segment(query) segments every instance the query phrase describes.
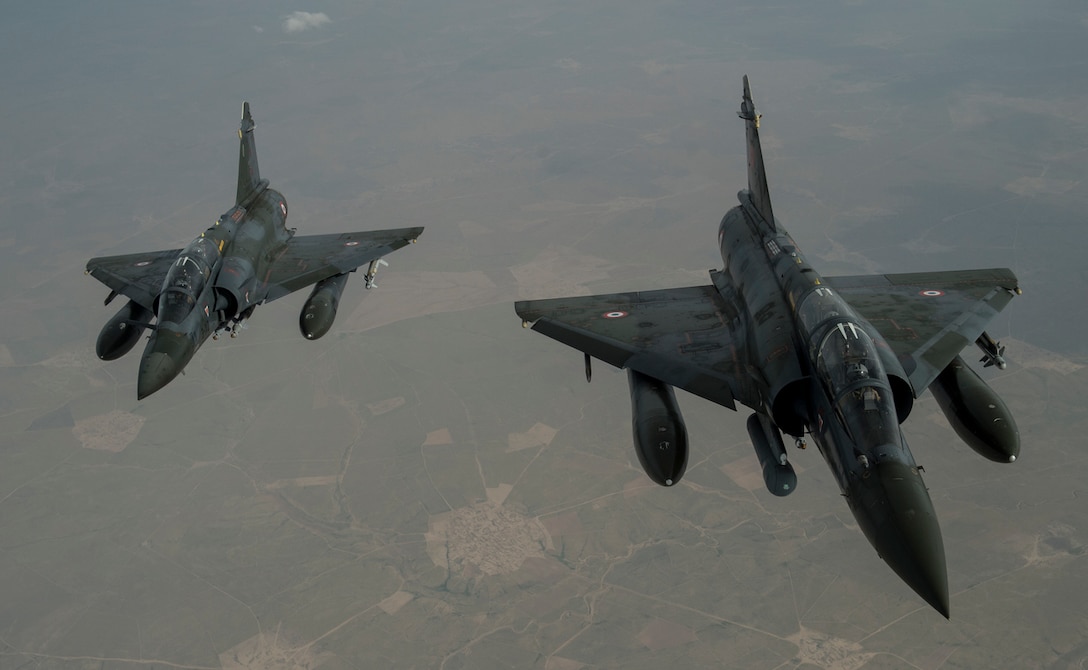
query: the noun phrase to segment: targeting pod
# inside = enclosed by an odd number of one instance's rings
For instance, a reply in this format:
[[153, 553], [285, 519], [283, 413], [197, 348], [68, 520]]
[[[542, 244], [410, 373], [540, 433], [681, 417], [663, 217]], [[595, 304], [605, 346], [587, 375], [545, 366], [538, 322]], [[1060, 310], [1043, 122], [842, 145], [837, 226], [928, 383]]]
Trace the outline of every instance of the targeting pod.
[[779, 430], [766, 415], [755, 413], [748, 418], [746, 426], [758, 459], [761, 465], [763, 477], [768, 491], [777, 496], [785, 496], [796, 490], [797, 478], [794, 470], [787, 459], [786, 451]]
[[975, 452], [992, 461], [1006, 463], [1016, 461], [1020, 447], [1018, 428], [1011, 414], [1003, 401], [960, 356], [956, 356], [929, 387], [940, 408], [956, 433]]
[[130, 300], [105, 325], [98, 336], [96, 344], [96, 353], [101, 360], [114, 360], [129, 352], [135, 345], [153, 317], [153, 312]]
[[306, 339], [315, 340], [326, 334], [331, 327], [335, 318], [339, 301], [347, 281], [348, 274], [344, 273], [329, 277], [317, 283], [303, 307], [300, 315], [299, 324], [300, 330]]
[[642, 468], [653, 481], [662, 486], [672, 486], [679, 482], [685, 471], [688, 457], [688, 445], [686, 428], [671, 385], [628, 368], [632, 408], [632, 422], [635, 450]]

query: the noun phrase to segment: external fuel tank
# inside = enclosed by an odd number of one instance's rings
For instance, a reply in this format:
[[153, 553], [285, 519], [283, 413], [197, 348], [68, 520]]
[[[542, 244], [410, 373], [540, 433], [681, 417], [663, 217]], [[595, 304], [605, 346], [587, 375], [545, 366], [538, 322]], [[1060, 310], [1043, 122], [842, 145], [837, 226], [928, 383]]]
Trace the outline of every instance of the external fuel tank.
[[992, 461], [1006, 463], [1015, 461], [1019, 454], [1020, 445], [1018, 427], [1004, 402], [960, 356], [956, 356], [929, 387], [940, 408], [959, 437], [977, 453]]
[[325, 279], [317, 283], [306, 302], [300, 314], [299, 324], [300, 330], [305, 338], [309, 340], [315, 340], [326, 334], [333, 324], [336, 314], [339, 301], [347, 281], [348, 273], [343, 273]]
[[746, 422], [747, 429], [761, 467], [764, 480], [768, 491], [777, 496], [787, 496], [796, 489], [797, 479], [795, 472], [788, 460], [779, 429], [775, 426], [765, 414], [753, 413]]
[[628, 368], [632, 408], [632, 421], [635, 450], [641, 465], [648, 476], [656, 483], [662, 486], [672, 486], [679, 482], [686, 469], [688, 454], [688, 444], [686, 428], [671, 385]]
[[101, 360], [114, 360], [129, 352], [135, 345], [153, 317], [153, 312], [130, 300], [103, 327], [97, 339], [96, 346], [96, 352]]

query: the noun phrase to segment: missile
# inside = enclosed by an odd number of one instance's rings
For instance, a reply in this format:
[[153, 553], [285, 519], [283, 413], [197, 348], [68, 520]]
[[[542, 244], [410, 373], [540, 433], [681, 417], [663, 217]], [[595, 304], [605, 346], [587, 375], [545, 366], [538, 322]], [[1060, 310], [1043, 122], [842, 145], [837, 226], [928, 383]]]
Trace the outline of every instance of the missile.
[[960, 356], [956, 356], [929, 387], [940, 408], [959, 437], [977, 453], [992, 461], [1006, 463], [1016, 461], [1020, 448], [1018, 428], [1011, 414], [1003, 401]]
[[688, 454], [687, 432], [672, 387], [656, 379], [628, 368], [632, 408], [632, 422], [635, 450], [642, 468], [653, 481], [662, 486], [672, 486], [679, 482], [686, 469]]
[[317, 283], [303, 307], [299, 320], [300, 330], [306, 339], [315, 340], [326, 334], [331, 327], [335, 318], [339, 301], [348, 277], [347, 272], [329, 277]]
[[1005, 347], [995, 340], [984, 331], [976, 340], [976, 344], [984, 355], [978, 361], [984, 363], [984, 367], [996, 366], [1002, 370], [1006, 369], [1007, 363], [1004, 357]]
[[150, 322], [153, 315], [151, 311], [130, 300], [103, 327], [97, 339], [96, 346], [96, 352], [101, 360], [114, 360], [129, 352], [136, 344], [144, 330]]
[[763, 477], [768, 491], [777, 496], [786, 496], [793, 492], [797, 484], [797, 478], [794, 470], [788, 461], [780, 430], [773, 424], [768, 416], [755, 412], [748, 419], [746, 425], [755, 451], [762, 468]]

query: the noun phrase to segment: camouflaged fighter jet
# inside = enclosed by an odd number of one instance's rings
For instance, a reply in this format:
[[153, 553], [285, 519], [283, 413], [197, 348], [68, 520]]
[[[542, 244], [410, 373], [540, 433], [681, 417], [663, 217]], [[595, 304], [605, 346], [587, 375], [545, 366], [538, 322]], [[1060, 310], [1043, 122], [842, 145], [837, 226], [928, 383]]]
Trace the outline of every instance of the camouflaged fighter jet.
[[317, 283], [301, 311], [299, 323], [303, 337], [315, 341], [331, 328], [349, 273], [366, 263], [365, 286], [373, 289], [375, 275], [385, 255], [416, 241], [423, 227], [320, 235], [299, 236], [285, 226], [288, 210], [284, 197], [260, 177], [253, 133], [255, 127], [248, 103], [243, 103], [236, 205], [184, 248], [97, 258], [88, 261], [86, 271], [111, 289], [104, 303], [108, 305], [119, 293], [130, 300], [103, 328], [96, 343], [98, 357], [111, 361], [131, 351], [145, 329], [152, 329], [139, 368], [137, 395], [140, 400], [162, 388], [180, 373], [206, 339], [228, 331], [233, 338], [257, 306]]
[[1004, 368], [1003, 348], [983, 331], [987, 323], [1020, 291], [1016, 277], [1008, 268], [863, 276], [823, 277], [812, 268], [772, 212], [758, 133], [760, 122], [746, 76], [740, 117], [746, 122], [749, 188], [738, 193], [740, 205], [725, 213], [717, 235], [725, 269], [710, 271], [710, 284], [695, 287], [517, 302], [515, 309], [527, 327], [584, 352], [587, 380], [592, 357], [628, 370], [636, 454], [648, 476], [663, 487], [677, 484], [687, 467], [687, 433], [672, 387], [677, 387], [734, 410], [738, 402], [754, 410], [746, 425], [770, 493], [784, 497], [795, 489], [797, 480], [781, 437], [784, 432], [803, 448], [806, 435], [818, 445], [865, 536], [890, 567], [931, 606], [948, 618], [949, 599], [943, 542], [930, 497], [899, 425], [909, 416], [914, 400], [929, 387], [957, 434], [980, 455], [997, 462], [1013, 462], [1019, 452], [1018, 428], [1003, 402], [958, 355], [974, 341], [982, 351], [984, 364]]

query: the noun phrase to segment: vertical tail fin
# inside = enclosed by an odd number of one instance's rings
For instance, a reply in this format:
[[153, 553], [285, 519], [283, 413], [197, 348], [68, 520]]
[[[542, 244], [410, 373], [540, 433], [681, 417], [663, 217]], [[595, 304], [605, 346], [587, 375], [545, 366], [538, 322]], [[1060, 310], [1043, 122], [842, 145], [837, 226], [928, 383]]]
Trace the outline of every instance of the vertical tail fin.
[[752, 99], [747, 75], [745, 74], [742, 106], [737, 115], [746, 121], [748, 176], [748, 187], [753, 205], [772, 231], [777, 230], [771, 206], [768, 186], [762, 154], [758, 131], [761, 116], [756, 110]]
[[236, 204], [240, 204], [260, 186], [260, 176], [253, 132], [255, 124], [251, 115], [248, 101], [243, 103], [242, 118], [239, 133], [240, 142]]

